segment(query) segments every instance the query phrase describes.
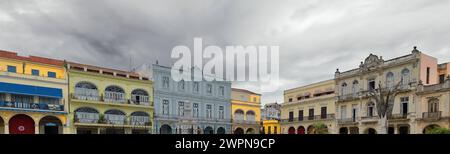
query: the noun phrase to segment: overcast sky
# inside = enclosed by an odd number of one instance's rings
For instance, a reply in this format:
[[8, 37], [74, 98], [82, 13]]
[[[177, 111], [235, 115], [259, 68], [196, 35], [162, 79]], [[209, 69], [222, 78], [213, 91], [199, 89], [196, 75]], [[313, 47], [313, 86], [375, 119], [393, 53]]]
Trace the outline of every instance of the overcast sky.
[[[158, 59], [160, 64], [171, 65], [174, 60], [169, 57], [173, 47], [179, 45], [192, 46], [194, 36], [203, 38], [204, 44], [223, 46], [230, 45], [280, 45], [280, 70], [281, 86], [276, 93], [263, 93], [263, 103], [276, 101], [281, 102], [283, 98], [283, 90], [332, 78], [336, 68], [347, 70], [357, 67], [361, 61], [371, 53], [382, 55], [385, 60], [410, 53], [413, 45], [426, 54], [438, 57], [440, 63], [450, 61], [450, 0], [372, 0], [368, 1], [356, 0], [304, 0], [300, 1], [258, 0], [147, 0], [143, 1], [133, 0], [86, 1], [64, 0], [0, 0], [0, 49], [18, 52], [21, 55], [37, 55], [126, 70], [130, 69], [130, 58], [132, 67], [154, 63]], [[239, 83], [232, 86], [254, 90], [254, 86]]]

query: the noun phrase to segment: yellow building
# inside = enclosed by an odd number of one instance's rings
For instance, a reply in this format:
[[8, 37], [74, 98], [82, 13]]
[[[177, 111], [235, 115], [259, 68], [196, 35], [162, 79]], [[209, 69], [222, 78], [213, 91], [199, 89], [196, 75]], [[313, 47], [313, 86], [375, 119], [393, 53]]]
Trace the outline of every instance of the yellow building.
[[70, 122], [67, 121], [68, 101], [68, 91], [67, 87], [68, 81], [66, 75], [66, 70], [64, 66], [64, 61], [57, 60], [33, 56], [26, 57], [17, 55], [17, 53], [4, 51], [0, 51], [0, 134], [60, 134], [69, 132]]
[[314, 133], [315, 125], [318, 124], [324, 124], [328, 130], [329, 133], [333, 133], [335, 129], [335, 107], [334, 80], [328, 80], [284, 91], [284, 98], [285, 102], [281, 104], [281, 128], [283, 134], [310, 134]]
[[260, 132], [261, 124], [261, 104], [260, 100], [262, 95], [246, 90], [233, 88], [231, 94], [231, 100], [232, 122], [232, 126], [234, 134], [257, 134]]
[[70, 112], [69, 116], [71, 121], [74, 122], [74, 127], [72, 127], [72, 133], [83, 134], [135, 134], [152, 133], [153, 121], [153, 84], [150, 80], [135, 73], [105, 68], [69, 62], [67, 66], [68, 69], [70, 98]]
[[281, 127], [279, 121], [280, 120], [263, 120], [263, 134], [281, 134]]

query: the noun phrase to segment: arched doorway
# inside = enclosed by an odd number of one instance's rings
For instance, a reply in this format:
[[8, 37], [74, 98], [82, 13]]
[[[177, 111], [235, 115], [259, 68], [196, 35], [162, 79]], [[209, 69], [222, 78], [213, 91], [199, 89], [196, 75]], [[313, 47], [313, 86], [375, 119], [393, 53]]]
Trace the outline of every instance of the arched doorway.
[[357, 127], [350, 127], [350, 134], [359, 134], [359, 128]]
[[241, 128], [239, 127], [235, 129], [234, 134], [244, 134], [244, 130]]
[[160, 128], [160, 134], [172, 134], [172, 128], [168, 125], [162, 125]]
[[30, 117], [26, 115], [22, 114], [18, 114], [20, 115], [16, 115], [9, 120], [9, 133], [12, 134], [35, 134], [35, 124], [34, 120]]
[[217, 134], [225, 134], [226, 132], [226, 131], [223, 127], [219, 127], [217, 130]]
[[255, 130], [253, 128], [249, 128], [246, 130], [246, 134], [255, 134]]
[[435, 124], [433, 124], [426, 126], [423, 130], [423, 134], [430, 134], [430, 131], [436, 128], [440, 128], [440, 126]]
[[295, 134], [295, 130], [296, 131], [294, 127], [290, 127], [288, 130], [288, 134]]
[[346, 127], [341, 127], [339, 130], [339, 134], [348, 134], [348, 128]]
[[297, 130], [297, 134], [305, 134], [305, 128], [303, 126], [299, 126]]
[[403, 126], [399, 126], [398, 130], [399, 132], [399, 134], [410, 134], [410, 132], [409, 125], [405, 125]]
[[366, 131], [366, 134], [377, 134], [376, 130], [372, 128], [368, 128]]
[[39, 121], [39, 128], [40, 134], [62, 134], [62, 122], [57, 117], [51, 116], [47, 116], [43, 118]]
[[208, 126], [208, 128], [207, 126], [204, 130], [204, 134], [214, 134], [214, 132], [213, 128]]
[[312, 126], [308, 126], [307, 130], [307, 134], [314, 134], [314, 131], [315, 127], [311, 125]]
[[4, 129], [5, 131], [4, 126], [4, 121], [2, 117], [0, 117], [0, 134], [5, 134], [5, 132]]

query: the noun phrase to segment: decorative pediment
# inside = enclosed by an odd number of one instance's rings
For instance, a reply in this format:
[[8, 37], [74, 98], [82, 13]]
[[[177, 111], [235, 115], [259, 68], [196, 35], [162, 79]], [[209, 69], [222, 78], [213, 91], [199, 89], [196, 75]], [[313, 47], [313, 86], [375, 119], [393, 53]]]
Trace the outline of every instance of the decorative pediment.
[[362, 62], [361, 63], [360, 68], [364, 68], [368, 69], [374, 67], [375, 67], [383, 63], [384, 59], [383, 61], [382, 57], [378, 57], [377, 55], [371, 54], [364, 60], [366, 61]]

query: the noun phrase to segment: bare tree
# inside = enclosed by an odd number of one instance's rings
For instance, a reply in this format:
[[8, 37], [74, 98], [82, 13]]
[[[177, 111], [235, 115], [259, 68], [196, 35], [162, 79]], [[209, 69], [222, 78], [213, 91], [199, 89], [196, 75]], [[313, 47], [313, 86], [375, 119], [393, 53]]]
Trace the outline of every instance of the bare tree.
[[378, 88], [369, 91], [369, 96], [375, 101], [375, 105], [378, 113], [379, 121], [378, 120], [379, 126], [378, 133], [381, 134], [387, 134], [388, 130], [388, 119], [391, 117], [395, 99], [396, 96], [400, 91], [399, 87], [401, 83], [401, 80], [399, 83], [392, 87], [390, 87], [382, 88], [381, 83], [378, 84]]

